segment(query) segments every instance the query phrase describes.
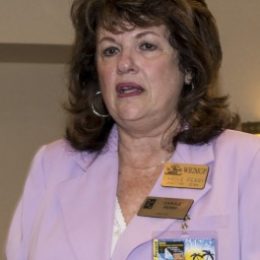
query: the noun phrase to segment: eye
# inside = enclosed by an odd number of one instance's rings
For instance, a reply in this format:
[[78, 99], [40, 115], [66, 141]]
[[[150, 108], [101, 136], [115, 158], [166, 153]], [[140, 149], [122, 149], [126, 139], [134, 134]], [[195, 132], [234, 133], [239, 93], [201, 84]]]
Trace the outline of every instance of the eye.
[[107, 47], [109, 48], [105, 48], [102, 52], [103, 56], [108, 57], [112, 56], [118, 53], [119, 51], [120, 50], [116, 47]]
[[140, 44], [140, 49], [146, 51], [153, 51], [157, 49], [157, 46], [154, 44], [148, 42], [144, 42]]

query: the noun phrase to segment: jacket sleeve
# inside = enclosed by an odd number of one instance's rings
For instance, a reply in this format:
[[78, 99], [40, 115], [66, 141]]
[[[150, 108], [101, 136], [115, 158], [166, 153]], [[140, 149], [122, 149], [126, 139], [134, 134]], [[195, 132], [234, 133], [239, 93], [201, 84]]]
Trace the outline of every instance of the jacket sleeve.
[[25, 184], [23, 193], [21, 197], [12, 220], [10, 227], [6, 245], [6, 256], [7, 260], [28, 260], [28, 249], [33, 229], [34, 220], [42, 201], [44, 195], [45, 187], [45, 183], [43, 161], [45, 146], [43, 146], [37, 153], [34, 158], [31, 167], [30, 171]]
[[260, 147], [254, 157], [250, 166], [248, 173], [246, 177], [241, 185], [240, 208], [240, 239], [241, 243], [240, 247], [241, 253], [241, 260], [260, 260], [260, 249], [259, 245], [260, 239], [260, 223], [259, 225], [260, 217]]

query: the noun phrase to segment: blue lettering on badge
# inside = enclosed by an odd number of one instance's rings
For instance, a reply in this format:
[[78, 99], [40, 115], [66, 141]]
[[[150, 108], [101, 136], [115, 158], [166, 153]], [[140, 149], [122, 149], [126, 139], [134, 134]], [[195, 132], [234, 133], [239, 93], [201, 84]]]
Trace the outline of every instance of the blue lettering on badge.
[[153, 244], [153, 260], [216, 260], [216, 240], [212, 238], [190, 238], [190, 237], [182, 240], [172, 239], [154, 239]]

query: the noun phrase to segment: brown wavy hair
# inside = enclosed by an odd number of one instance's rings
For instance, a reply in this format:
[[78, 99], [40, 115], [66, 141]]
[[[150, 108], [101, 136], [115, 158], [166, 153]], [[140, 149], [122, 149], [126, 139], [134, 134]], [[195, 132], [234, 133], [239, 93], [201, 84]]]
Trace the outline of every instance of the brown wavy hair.
[[[169, 39], [170, 45], [178, 51], [179, 59], [179, 67], [181, 71], [192, 75], [192, 84], [183, 86], [177, 109], [181, 126], [180, 132], [172, 138], [173, 144], [180, 142], [191, 144], [200, 144], [205, 143], [221, 133], [225, 128], [233, 128], [238, 118], [230, 113], [227, 104], [227, 97], [219, 97], [213, 94], [213, 88], [222, 58], [222, 53], [216, 23], [204, 0], [74, 0], [71, 10], [71, 15], [76, 34], [71, 63], [69, 87], [69, 100], [67, 108], [71, 116], [66, 132], [66, 137], [75, 149], [79, 150], [98, 151], [104, 147], [111, 129], [115, 122], [112, 117], [103, 118], [95, 116], [91, 108], [92, 102], [98, 98], [95, 94], [99, 87], [95, 58], [96, 50], [96, 34], [98, 26], [102, 26], [108, 30], [113, 31], [119, 28], [125, 31], [124, 24], [129, 24], [140, 27], [165, 24], [170, 34]], [[105, 111], [104, 103], [95, 101], [95, 106], [98, 111]]]

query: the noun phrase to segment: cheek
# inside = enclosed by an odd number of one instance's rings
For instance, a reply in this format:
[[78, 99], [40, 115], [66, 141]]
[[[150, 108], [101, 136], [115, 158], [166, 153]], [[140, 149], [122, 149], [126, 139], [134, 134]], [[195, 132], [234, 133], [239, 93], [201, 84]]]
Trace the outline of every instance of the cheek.
[[103, 88], [105, 87], [106, 88], [110, 86], [113, 80], [113, 74], [111, 68], [108, 66], [98, 66], [97, 68], [98, 72], [98, 76], [100, 87]]
[[183, 80], [183, 76], [177, 65], [173, 64], [172, 61], [170, 62], [165, 61], [155, 64], [155, 66], [146, 66], [147, 70], [147, 74], [149, 74], [149, 76], [151, 83], [155, 83], [160, 84], [159, 88], [163, 88], [164, 86], [168, 86], [169, 84], [178, 86]]
[[183, 73], [179, 70], [178, 66], [172, 63], [172, 61], [170, 62], [166, 62], [157, 67], [152, 76], [152, 84], [157, 84], [153, 86], [159, 94], [163, 92], [165, 93], [165, 98], [167, 99], [174, 100], [176, 103], [179, 98], [180, 93], [183, 86], [184, 78], [184, 77]]
[[113, 102], [114, 97], [114, 93], [112, 90], [113, 86], [115, 85], [114, 82], [114, 74], [112, 68], [111, 70], [111, 66], [98, 66], [97, 69], [98, 72], [99, 86], [102, 93], [103, 99], [106, 104], [107, 107], [109, 108]]

